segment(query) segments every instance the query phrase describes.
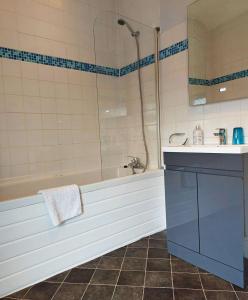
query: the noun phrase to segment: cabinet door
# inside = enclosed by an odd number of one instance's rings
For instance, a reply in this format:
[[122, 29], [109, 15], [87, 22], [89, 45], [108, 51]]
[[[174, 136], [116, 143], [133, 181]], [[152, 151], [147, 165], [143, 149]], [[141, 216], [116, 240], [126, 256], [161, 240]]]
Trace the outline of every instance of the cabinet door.
[[198, 174], [198, 191], [199, 213], [200, 250], [200, 253], [211, 258], [240, 270], [243, 270], [243, 250], [244, 224], [243, 193], [243, 182], [242, 178], [214, 175]]
[[167, 234], [168, 240], [178, 244], [194, 251], [198, 252], [199, 250], [198, 218], [197, 189], [196, 173], [167, 170], [165, 172], [165, 183], [166, 205]]

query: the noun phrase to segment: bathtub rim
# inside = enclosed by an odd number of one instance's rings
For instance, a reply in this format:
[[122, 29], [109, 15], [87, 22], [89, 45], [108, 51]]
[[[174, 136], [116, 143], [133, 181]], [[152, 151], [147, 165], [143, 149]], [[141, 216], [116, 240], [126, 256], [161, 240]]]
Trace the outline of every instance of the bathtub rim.
[[[157, 170], [149, 170], [144, 173], [131, 175], [122, 177], [104, 180], [102, 181], [79, 186], [80, 190], [81, 193], [92, 192], [98, 190], [100, 190], [107, 187], [112, 187], [120, 185], [124, 183], [129, 184], [127, 183], [138, 181], [144, 179], [161, 176], [164, 170], [160, 169], [155, 169]], [[18, 208], [26, 206], [33, 204], [36, 204], [44, 202], [42, 195], [38, 194], [34, 194], [34, 195], [23, 197], [4, 200], [0, 200], [0, 212], [8, 210], [15, 208]]]

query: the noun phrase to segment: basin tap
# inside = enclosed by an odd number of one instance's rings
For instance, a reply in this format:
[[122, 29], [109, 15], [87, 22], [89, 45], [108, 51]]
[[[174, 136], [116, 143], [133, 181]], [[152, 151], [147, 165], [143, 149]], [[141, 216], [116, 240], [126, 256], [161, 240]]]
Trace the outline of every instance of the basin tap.
[[227, 138], [226, 134], [227, 132], [225, 128], [216, 128], [218, 129], [215, 129], [219, 131], [216, 133], [212, 133], [215, 135], [213, 136], [218, 136], [219, 138], [219, 145], [226, 145], [227, 143]]

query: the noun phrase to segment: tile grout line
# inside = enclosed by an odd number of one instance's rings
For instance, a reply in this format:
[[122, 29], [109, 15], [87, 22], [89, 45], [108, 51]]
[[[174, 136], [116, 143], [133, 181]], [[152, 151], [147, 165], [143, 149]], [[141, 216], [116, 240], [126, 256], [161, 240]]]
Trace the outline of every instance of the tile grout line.
[[[198, 273], [198, 274], [200, 281], [202, 289], [204, 296], [205, 300], [207, 300], [207, 298], [203, 285], [200, 273]], [[199, 269], [198, 268], [198, 270], [199, 270]]]
[[234, 288], [233, 284], [231, 284], [233, 290], [235, 294], [237, 299], [239, 300], [239, 297], [235, 289]]
[[174, 286], [173, 281], [173, 272], [172, 267], [171, 254], [170, 256], [170, 262], [171, 276], [171, 281], [173, 296], [173, 300], [175, 300]]
[[113, 293], [111, 299], [112, 300], [113, 300], [117, 285], [118, 285], [118, 283], [122, 269], [126, 255], [128, 247], [127, 245], [125, 251], [123, 258], [119, 271], [119, 274], [118, 274], [116, 283], [114, 287]]
[[[25, 294], [20, 298], [12, 298], [13, 299], [25, 299], [25, 297], [31, 289], [33, 286], [29, 287]], [[10, 299], [11, 299], [11, 298], [10, 298]]]
[[53, 300], [55, 296], [61, 287], [65, 280], [69, 275], [71, 271], [71, 269], [65, 277], [60, 284], [51, 298], [51, 300]]
[[142, 300], [144, 299], [145, 288], [146, 284], [147, 267], [148, 259], [149, 246], [149, 242], [150, 238], [149, 236], [148, 240], [147, 244], [148, 242], [147, 248], [146, 259], [145, 268], [144, 283], [143, 287]]
[[98, 261], [96, 265], [93, 273], [88, 283], [87, 284], [85, 289], [80, 299], [82, 300], [84, 296], [85, 295], [88, 288], [90, 284], [92, 279], [93, 279], [94, 275], [97, 270], [97, 268], [102, 258], [102, 256], [99, 261]]

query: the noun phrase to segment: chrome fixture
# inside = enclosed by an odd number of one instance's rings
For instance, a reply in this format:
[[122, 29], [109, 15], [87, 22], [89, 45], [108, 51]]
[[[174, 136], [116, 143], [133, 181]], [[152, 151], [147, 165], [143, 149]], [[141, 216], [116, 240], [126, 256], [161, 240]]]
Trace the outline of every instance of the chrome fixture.
[[140, 33], [139, 31], [134, 31], [128, 22], [127, 22], [123, 19], [118, 19], [118, 24], [124, 26], [122, 25], [126, 25], [128, 29], [131, 33], [131, 34], [133, 37], [137, 37], [141, 34]]
[[218, 136], [219, 138], [219, 145], [226, 145], [227, 143], [227, 138], [226, 136], [227, 132], [225, 128], [216, 128], [218, 129], [215, 129], [219, 131], [216, 133], [212, 133], [215, 135], [213, 136]]
[[132, 173], [135, 174], [136, 174], [135, 169], [137, 169], [144, 170], [145, 166], [143, 165], [138, 157], [130, 156], [127, 157], [131, 158], [131, 160], [128, 164], [127, 166], [132, 169]]
[[144, 172], [147, 170], [149, 162], [149, 156], [147, 143], [145, 134], [144, 123], [144, 110], [143, 97], [143, 93], [141, 81], [140, 61], [141, 56], [140, 55], [140, 47], [139, 40], [140, 32], [138, 31], [134, 31], [130, 25], [126, 20], [122, 19], [118, 19], [118, 24], [124, 26], [122, 25], [126, 25], [127, 28], [130, 32], [133, 38], [134, 37], [135, 38], [137, 55], [138, 69], [138, 82], [139, 86], [140, 102], [140, 111], [142, 127], [142, 135], [145, 151], [146, 158], [143, 171]]
[[160, 51], [160, 27], [156, 27], [154, 30], [155, 38], [155, 77], [156, 91], [155, 95], [156, 101], [157, 124], [157, 148], [158, 164], [158, 168], [160, 169], [162, 168], [162, 164], [161, 139], [161, 116], [160, 111], [161, 113], [160, 104], [160, 79], [159, 81], [160, 75], [160, 65], [159, 61], [160, 61], [159, 57]]
[[[174, 133], [170, 135], [169, 138], [169, 144], [171, 144], [174, 137], [177, 136], [183, 136], [186, 134], [184, 133]], [[188, 141], [188, 138], [186, 138], [182, 144], [182, 145], [186, 145]]]

